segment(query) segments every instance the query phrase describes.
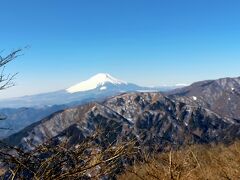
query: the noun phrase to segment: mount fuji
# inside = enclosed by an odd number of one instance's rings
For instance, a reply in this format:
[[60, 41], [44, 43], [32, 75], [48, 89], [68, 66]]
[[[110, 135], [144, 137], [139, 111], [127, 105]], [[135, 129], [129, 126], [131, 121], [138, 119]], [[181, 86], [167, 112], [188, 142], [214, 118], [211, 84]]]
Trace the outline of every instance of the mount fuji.
[[165, 87], [167, 86], [159, 87], [145, 87], [139, 86], [135, 84], [126, 82], [118, 79], [106, 73], [99, 73], [92, 77], [87, 80], [81, 82], [66, 89], [58, 91], [40, 94], [20, 97], [16, 98], [4, 99], [0, 101], [0, 108], [9, 108], [32, 107], [40, 107], [58, 105], [65, 105], [69, 104], [72, 105], [74, 104], [79, 105], [87, 102], [101, 100], [105, 98], [117, 95], [125, 92], [148, 91], [164, 91], [173, 89], [180, 86]]
[[117, 79], [113, 77], [109, 74], [105, 73], [100, 73], [96, 75], [87, 80], [73, 86], [65, 90], [67, 91], [67, 92], [72, 94], [75, 93], [90, 91], [94, 91], [92, 90], [99, 91], [124, 91], [133, 90], [142, 89], [142, 88], [134, 84], [128, 83], [124, 81]]
[[56, 105], [65, 104], [81, 104], [86, 102], [100, 100], [104, 98], [126, 92], [135, 91], [147, 90], [148, 88], [143, 87], [130, 83], [125, 82], [117, 79], [106, 73], [100, 73], [96, 75], [85, 81], [81, 82], [66, 89], [58, 91], [40, 94], [7, 99], [1, 100], [0, 104], [0, 108], [9, 108], [32, 107], [39, 107]]

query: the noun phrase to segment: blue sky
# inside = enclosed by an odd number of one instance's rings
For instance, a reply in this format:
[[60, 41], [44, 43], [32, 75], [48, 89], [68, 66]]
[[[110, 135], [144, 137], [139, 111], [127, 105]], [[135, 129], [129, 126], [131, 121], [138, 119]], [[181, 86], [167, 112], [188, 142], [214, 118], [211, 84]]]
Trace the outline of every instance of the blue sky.
[[156, 85], [184, 83], [188, 84], [195, 81], [230, 76], [240, 76], [240, 0], [234, 0], [104, 0], [40, 0], [36, 1], [30, 0], [2, 0], [0, 14], [1, 19], [0, 40], [0, 49], [4, 49], [6, 53], [14, 49], [28, 45], [32, 47], [24, 50], [24, 55], [13, 62], [6, 68], [7, 72], [19, 72], [16, 82], [16, 87], [0, 92], [0, 98], [25, 95], [62, 89], [81, 81], [99, 72], [107, 72], [120, 79], [142, 85]]

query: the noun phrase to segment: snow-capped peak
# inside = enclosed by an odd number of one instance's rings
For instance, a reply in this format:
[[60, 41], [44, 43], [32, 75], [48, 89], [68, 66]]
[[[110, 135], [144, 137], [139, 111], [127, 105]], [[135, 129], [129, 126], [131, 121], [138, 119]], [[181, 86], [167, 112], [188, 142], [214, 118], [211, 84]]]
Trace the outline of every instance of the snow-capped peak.
[[127, 84], [126, 82], [119, 80], [106, 73], [100, 73], [96, 75], [87, 80], [73, 86], [65, 90], [68, 91], [66, 92], [73, 93], [87, 91], [92, 90], [98, 88], [100, 88], [100, 90], [104, 90], [107, 88], [104, 86], [107, 82], [108, 83], [116, 85]]

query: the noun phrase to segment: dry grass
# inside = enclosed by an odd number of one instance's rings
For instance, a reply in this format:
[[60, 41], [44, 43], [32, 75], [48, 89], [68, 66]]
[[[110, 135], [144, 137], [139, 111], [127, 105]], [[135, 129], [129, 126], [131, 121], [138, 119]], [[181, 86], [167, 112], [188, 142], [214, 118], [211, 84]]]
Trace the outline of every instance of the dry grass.
[[1, 168], [0, 169], [0, 176], [4, 175], [5, 171], [5, 169]]
[[188, 147], [178, 151], [172, 151], [168, 153], [164, 153], [156, 155], [153, 157], [151, 157], [146, 154], [144, 155], [145, 163], [137, 163], [132, 167], [128, 168], [125, 174], [121, 175], [118, 179], [123, 180], [154, 180], [158, 179], [161, 180], [165, 179], [166, 180], [170, 179], [175, 180], [225, 180], [223, 179], [232, 180], [240, 180], [240, 143], [239, 141], [227, 147], [223, 145], [218, 145], [213, 147], [209, 145], [196, 145]]

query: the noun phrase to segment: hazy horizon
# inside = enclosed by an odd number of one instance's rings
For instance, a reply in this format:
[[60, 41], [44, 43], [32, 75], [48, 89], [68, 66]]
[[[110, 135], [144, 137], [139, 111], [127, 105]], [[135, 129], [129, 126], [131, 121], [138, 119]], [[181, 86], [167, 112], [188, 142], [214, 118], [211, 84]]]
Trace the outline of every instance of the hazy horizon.
[[0, 13], [2, 26], [0, 37], [1, 42], [0, 47], [4, 51], [1, 55], [6, 54], [12, 50], [26, 46], [31, 46], [24, 50], [24, 55], [9, 64], [6, 68], [6, 73], [20, 72], [15, 80], [16, 86], [0, 92], [0, 99], [5, 98], [23, 96], [64, 89], [89, 78], [94, 75], [101, 72], [110, 74], [116, 78], [143, 86], [156, 86], [180, 84], [190, 84], [197, 81], [227, 77], [240, 77], [239, 69], [240, 65], [240, 26], [239, 22], [240, 16], [240, 2], [236, 0], [231, 1], [217, 0], [208, 1], [204, 0], [192, 1], [188, 0], [178, 1], [170, 1], [124, 0], [119, 1], [103, 0], [84, 1], [74, 0], [70, 1], [44, 0], [37, 2], [26, 0], [21, 1], [13, 0], [2, 0]]

